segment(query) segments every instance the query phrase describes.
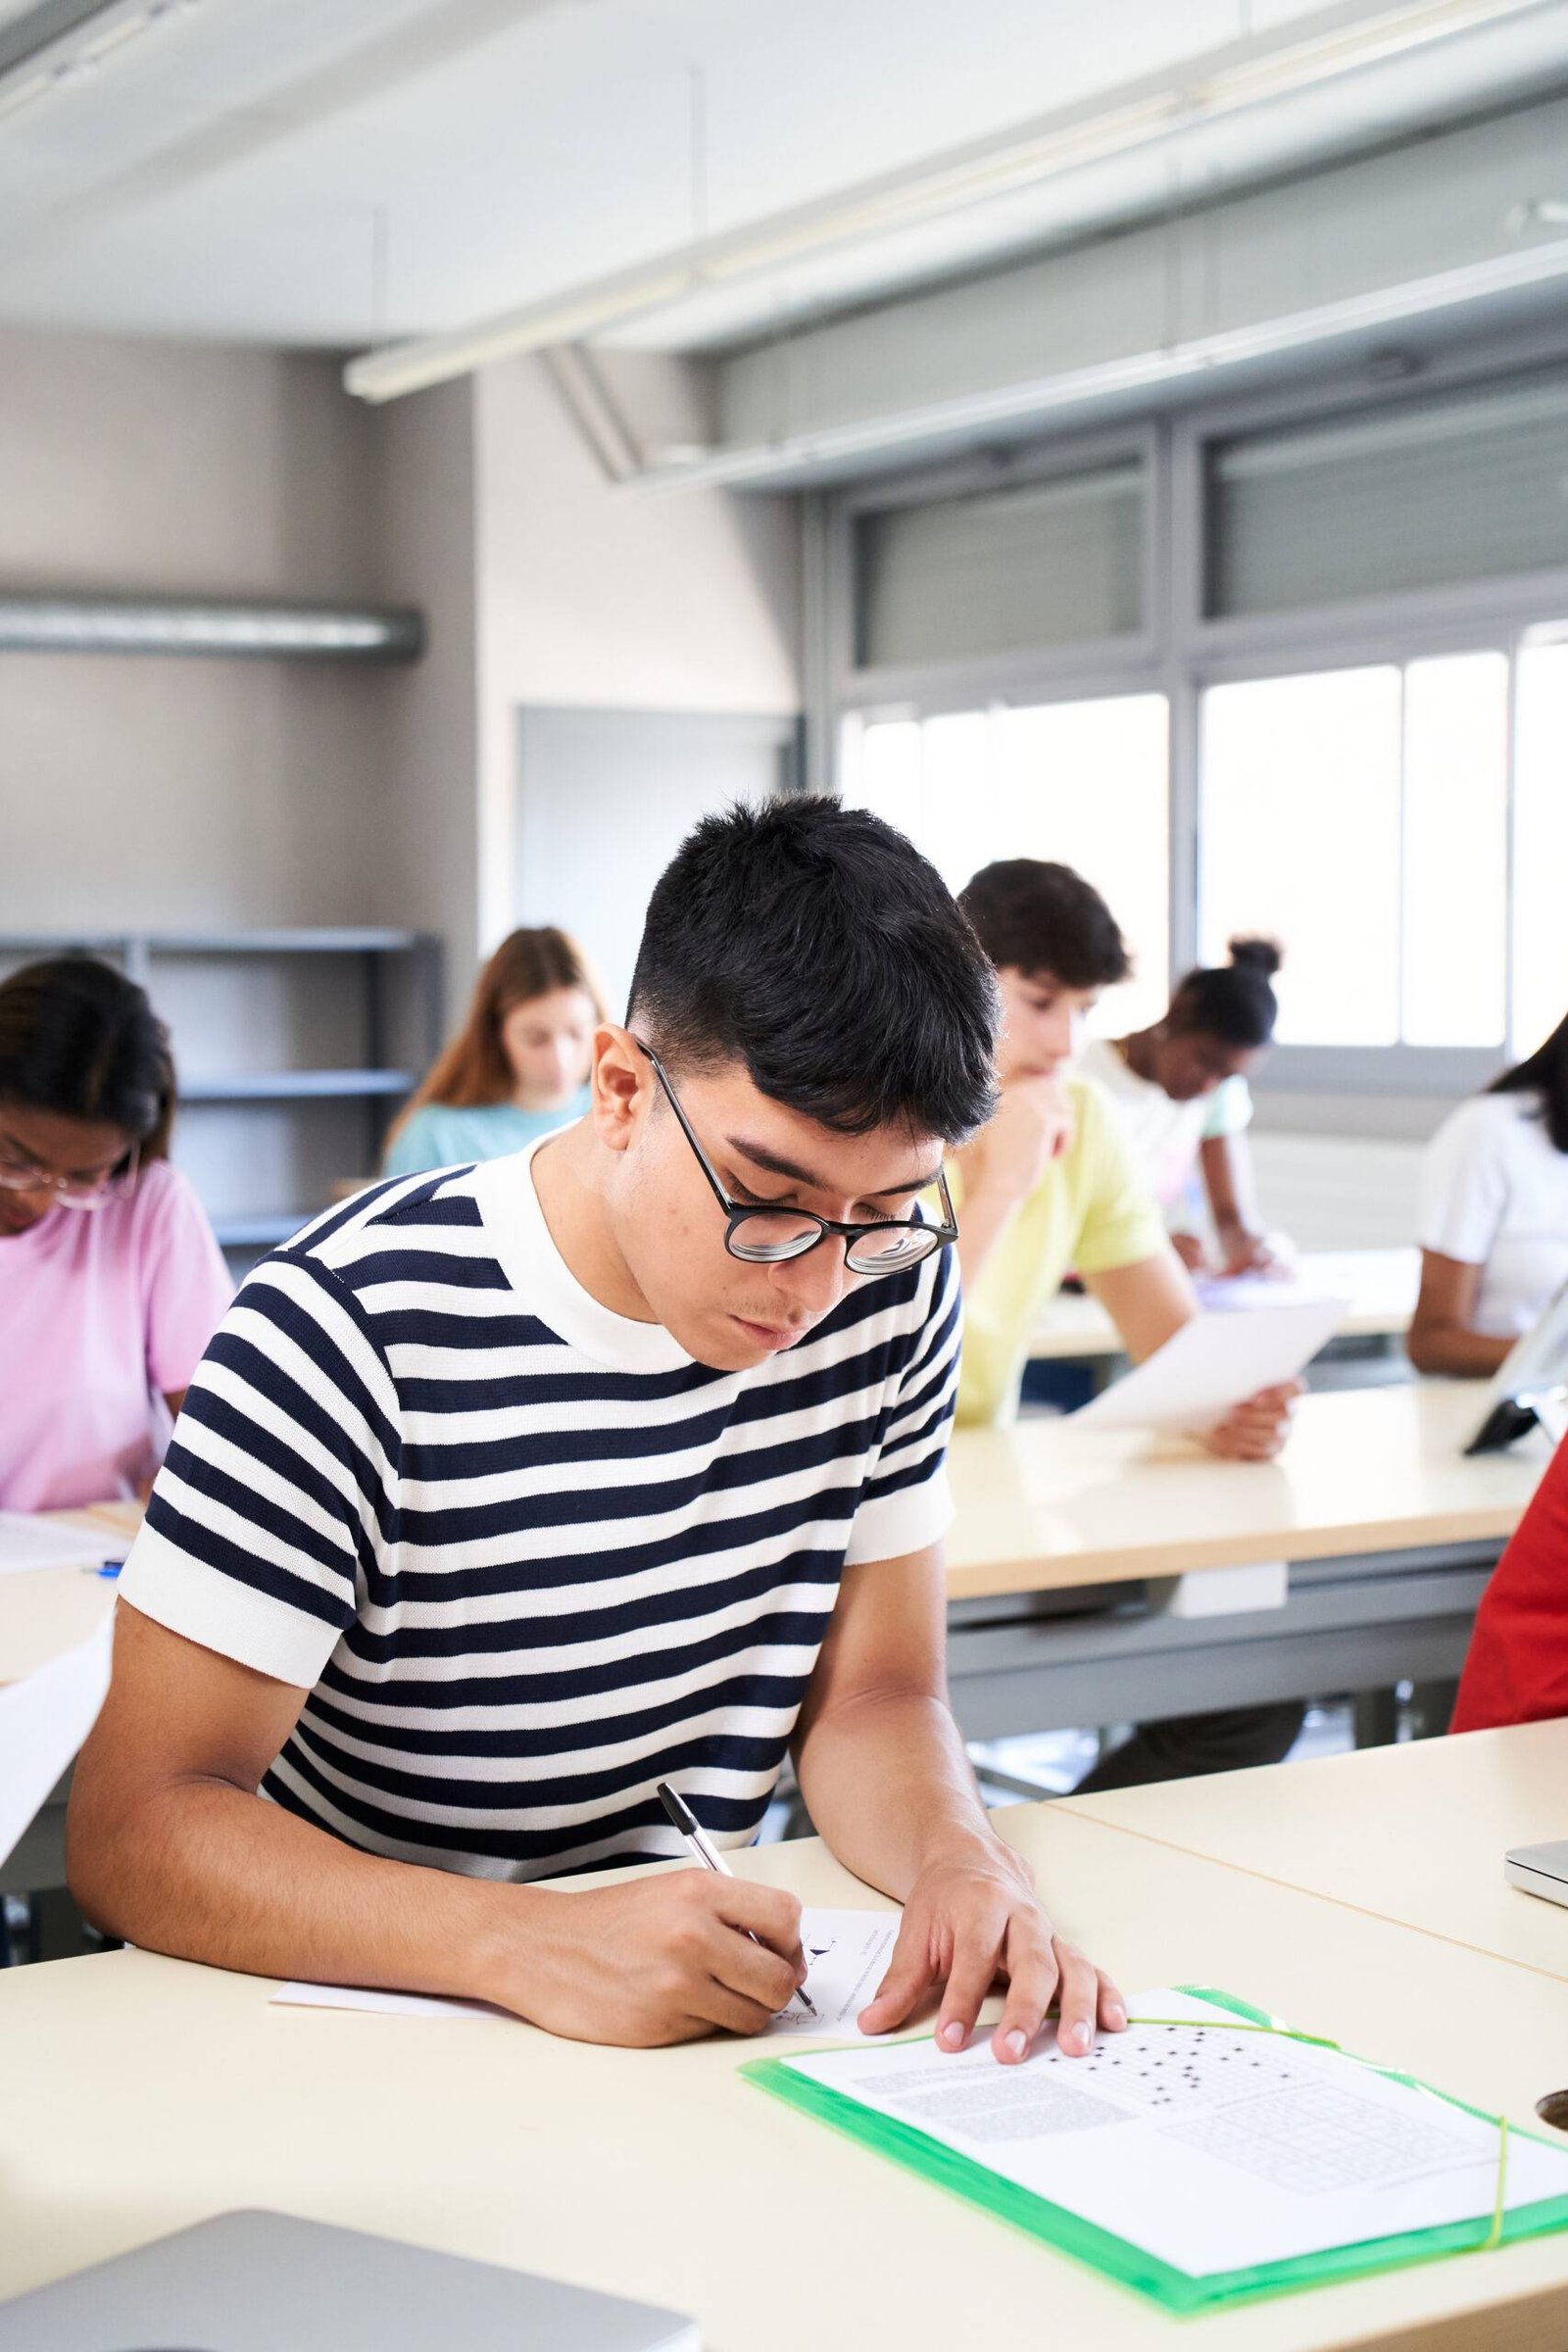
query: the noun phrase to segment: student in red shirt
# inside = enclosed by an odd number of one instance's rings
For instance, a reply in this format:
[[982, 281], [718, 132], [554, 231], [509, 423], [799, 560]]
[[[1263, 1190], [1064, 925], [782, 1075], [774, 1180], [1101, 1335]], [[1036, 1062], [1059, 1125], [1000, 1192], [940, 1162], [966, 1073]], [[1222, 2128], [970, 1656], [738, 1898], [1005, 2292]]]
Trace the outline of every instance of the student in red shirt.
[[1480, 1607], [1449, 1730], [1460, 1733], [1568, 1715], [1568, 1445], [1566, 1441], [1557, 1450], [1535, 1496], [1492, 1577]]

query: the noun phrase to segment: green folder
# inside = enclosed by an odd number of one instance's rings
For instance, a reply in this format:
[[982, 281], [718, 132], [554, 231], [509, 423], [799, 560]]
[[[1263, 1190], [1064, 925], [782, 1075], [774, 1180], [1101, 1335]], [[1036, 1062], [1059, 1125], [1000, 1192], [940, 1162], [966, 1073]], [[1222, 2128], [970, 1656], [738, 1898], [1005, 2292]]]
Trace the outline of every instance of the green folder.
[[[1241, 2269], [1196, 2276], [1183, 2272], [1143, 2247], [1003, 2177], [907, 2123], [891, 2118], [795, 2071], [781, 2059], [749, 2062], [739, 2071], [759, 2087], [1175, 2313], [1185, 2315], [1532, 2237], [1568, 2228], [1568, 2193], [1494, 2215], [1411, 2230]], [[1508, 2140], [1529, 2136], [1546, 2147], [1559, 2145], [1539, 2133], [1524, 2134], [1501, 2120], [1396, 2069], [1370, 2068], [1387, 2079], [1430, 2093], [1499, 2132], [1499, 2199], [1502, 2156]], [[1267, 2015], [1231, 1995], [1204, 1986], [1174, 1987], [1256, 2027], [1281, 2031]], [[1339, 2047], [1318, 2037], [1298, 2035], [1328, 2049]]]

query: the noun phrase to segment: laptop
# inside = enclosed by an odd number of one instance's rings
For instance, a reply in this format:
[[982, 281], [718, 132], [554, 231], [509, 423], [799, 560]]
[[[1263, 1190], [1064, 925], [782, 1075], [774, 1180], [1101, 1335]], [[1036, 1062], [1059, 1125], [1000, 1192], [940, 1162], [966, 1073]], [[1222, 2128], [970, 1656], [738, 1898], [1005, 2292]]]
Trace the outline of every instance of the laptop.
[[696, 2324], [665, 2310], [569, 2284], [270, 2211], [223, 2214], [0, 2305], [0, 2347], [5, 2352], [701, 2352]]
[[1504, 1872], [1507, 1882], [1527, 1891], [1568, 1907], [1568, 1839], [1509, 1850], [1505, 1856]]
[[1568, 1430], [1568, 1283], [1563, 1284], [1532, 1329], [1517, 1341], [1485, 1394], [1479, 1427], [1464, 1449], [1469, 1456], [1504, 1448], [1540, 1424], [1556, 1445]]

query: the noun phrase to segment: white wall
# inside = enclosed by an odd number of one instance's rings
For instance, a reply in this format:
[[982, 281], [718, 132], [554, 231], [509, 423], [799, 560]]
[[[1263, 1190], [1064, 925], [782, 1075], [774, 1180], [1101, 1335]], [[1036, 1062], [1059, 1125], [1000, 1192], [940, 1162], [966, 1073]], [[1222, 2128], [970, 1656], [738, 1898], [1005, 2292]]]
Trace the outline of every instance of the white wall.
[[384, 919], [437, 932], [445, 943], [449, 1012], [457, 1014], [477, 951], [479, 885], [477, 757], [477, 590], [474, 537], [475, 483], [472, 386], [466, 380], [424, 392], [375, 413], [379, 592], [390, 601], [415, 603], [426, 616], [426, 650], [418, 663], [387, 673], [382, 688], [385, 761], [380, 806], [383, 832], [380, 889]]
[[[383, 912], [378, 818], [385, 679], [345, 665], [0, 653], [0, 802], [5, 813], [5, 855], [0, 859], [0, 927], [221, 926], [358, 921]], [[374, 440], [363, 412], [343, 397], [331, 361], [266, 352], [0, 331], [0, 585], [10, 588], [365, 596], [375, 586]]]
[[[796, 501], [703, 491], [651, 498], [609, 485], [540, 362], [529, 359], [495, 366], [475, 379], [476, 507], [479, 599], [479, 772], [482, 938], [490, 945], [514, 922], [516, 711], [524, 705], [706, 712], [796, 712], [800, 706], [799, 515]], [[678, 362], [619, 354], [617, 387], [656, 400], [675, 389], [662, 379]]]

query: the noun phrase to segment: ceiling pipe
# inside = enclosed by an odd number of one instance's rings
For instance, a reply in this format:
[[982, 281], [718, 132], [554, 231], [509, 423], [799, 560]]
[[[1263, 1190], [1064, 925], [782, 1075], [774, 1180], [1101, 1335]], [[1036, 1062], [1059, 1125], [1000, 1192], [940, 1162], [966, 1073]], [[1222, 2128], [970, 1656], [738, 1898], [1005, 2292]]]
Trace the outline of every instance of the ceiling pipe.
[[1173, 69], [802, 207], [715, 235], [465, 328], [383, 346], [349, 361], [343, 378], [347, 391], [373, 404], [392, 400], [467, 373], [496, 361], [585, 339], [717, 285], [733, 284], [851, 244], [917, 226], [1269, 102], [1289, 97], [1419, 49], [1550, 4], [1550, 0], [1395, 0], [1369, 11], [1364, 0], [1340, 0], [1306, 18], [1187, 59]]
[[413, 608], [327, 605], [291, 600], [184, 599], [63, 593], [0, 594], [0, 652], [172, 655], [251, 659], [324, 660], [395, 664], [416, 661], [424, 649], [423, 615]]

